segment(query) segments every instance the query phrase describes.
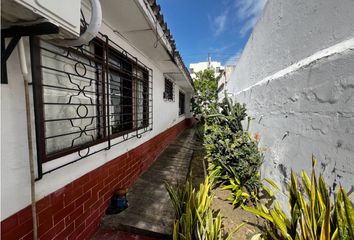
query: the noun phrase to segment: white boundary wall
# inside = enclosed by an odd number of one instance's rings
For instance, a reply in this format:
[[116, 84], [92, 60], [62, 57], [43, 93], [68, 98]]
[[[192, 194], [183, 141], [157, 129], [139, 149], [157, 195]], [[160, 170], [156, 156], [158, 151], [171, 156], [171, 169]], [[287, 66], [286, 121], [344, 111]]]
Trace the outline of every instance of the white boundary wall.
[[[350, 0], [333, 1], [329, 0], [302, 0], [298, 1], [288, 0], [281, 1], [269, 0], [266, 7], [249, 40], [227, 86], [228, 90], [237, 101], [246, 103], [249, 115], [255, 118], [251, 125], [251, 133], [259, 132], [262, 137], [260, 145], [266, 148], [265, 159], [262, 170], [263, 177], [271, 177], [279, 183], [285, 193], [292, 169], [299, 173], [303, 169], [310, 171], [312, 153], [318, 158], [317, 167], [318, 172], [323, 174], [333, 192], [341, 183], [348, 191], [354, 189], [354, 5], [354, 1]], [[286, 200], [285, 194], [281, 197], [284, 204]]]

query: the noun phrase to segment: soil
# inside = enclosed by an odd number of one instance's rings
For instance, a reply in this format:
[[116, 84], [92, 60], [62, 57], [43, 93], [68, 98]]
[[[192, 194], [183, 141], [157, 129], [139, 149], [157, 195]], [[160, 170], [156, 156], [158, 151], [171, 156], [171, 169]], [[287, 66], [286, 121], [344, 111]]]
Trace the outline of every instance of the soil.
[[[246, 240], [251, 239], [253, 235], [259, 232], [259, 229], [255, 225], [259, 223], [260, 219], [254, 215], [250, 213], [245, 211], [240, 207], [236, 208], [226, 199], [230, 196], [230, 192], [227, 190], [223, 190], [221, 186], [216, 188], [211, 191], [214, 196], [212, 207], [215, 211], [220, 211], [222, 217], [223, 225], [224, 230], [230, 233], [238, 226], [245, 222], [249, 222], [243, 226], [234, 234], [232, 239], [236, 240]], [[201, 141], [196, 141], [195, 149], [191, 163], [191, 167], [193, 178], [193, 184], [196, 189], [198, 189], [200, 183], [204, 181], [205, 168], [206, 164], [204, 161], [204, 155], [205, 153]]]

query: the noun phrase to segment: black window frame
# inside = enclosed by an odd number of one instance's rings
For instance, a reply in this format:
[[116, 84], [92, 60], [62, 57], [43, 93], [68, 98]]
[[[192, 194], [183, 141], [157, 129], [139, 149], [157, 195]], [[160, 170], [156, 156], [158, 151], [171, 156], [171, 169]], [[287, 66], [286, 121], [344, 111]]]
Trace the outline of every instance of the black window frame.
[[181, 116], [185, 114], [185, 93], [181, 91], [179, 91], [179, 116]]
[[[112, 73], [124, 77], [123, 80], [122, 92], [123, 96], [121, 97], [123, 108], [121, 115], [121, 120], [123, 124], [128, 126], [121, 129], [113, 132], [113, 128], [109, 133], [112, 138], [116, 138], [128, 133], [138, 130], [142, 129], [148, 126], [147, 103], [149, 100], [147, 95], [144, 92], [142, 101], [143, 111], [142, 113], [143, 117], [143, 124], [140, 126], [134, 126], [134, 118], [138, 118], [137, 114], [137, 110], [138, 107], [136, 103], [137, 99], [133, 94], [137, 94], [137, 83], [147, 83], [148, 71], [143, 68], [142, 66], [136, 65], [133, 66], [133, 61], [129, 60], [124, 54], [120, 53], [112, 48], [110, 48], [109, 51], [108, 58], [110, 58], [109, 54], [115, 54], [115, 56], [120, 58], [123, 62], [120, 68], [112, 64], [108, 64], [108, 76]], [[141, 71], [143, 75], [143, 79], [132, 72], [134, 68]], [[143, 92], [146, 91], [146, 85], [143, 84]], [[117, 84], [113, 87], [116, 88]], [[110, 83], [110, 88], [112, 85]], [[135, 125], [137, 125], [136, 121]], [[109, 89], [112, 90], [112, 88]], [[128, 91], [131, 90], [131, 92]]]
[[[47, 139], [45, 125], [46, 121], [44, 112], [45, 104], [43, 97], [44, 88], [41, 57], [41, 40], [36, 37], [31, 37], [30, 44], [32, 68], [33, 90], [35, 116], [36, 132], [37, 158], [39, 163], [45, 163], [76, 152], [78, 153], [80, 159], [90, 155], [90, 147], [106, 142], [108, 142], [108, 146], [98, 151], [109, 149], [112, 146], [120, 143], [134, 137], [140, 138], [143, 133], [152, 130], [152, 69], [147, 67], [125, 51], [121, 49], [117, 50], [119, 46], [110, 42], [109, 38], [103, 39], [97, 38], [92, 41], [94, 45], [94, 56], [88, 56], [82, 51], [70, 48], [69, 52], [75, 52], [75, 54], [82, 55], [90, 61], [97, 61], [97, 63], [102, 65], [102, 72], [97, 74], [97, 82], [100, 81], [101, 86], [96, 88], [96, 94], [100, 96], [100, 103], [94, 103], [98, 105], [101, 104], [101, 108], [97, 110], [95, 118], [97, 118], [96, 127], [98, 128], [96, 138], [86, 143], [61, 149], [52, 153], [47, 153], [46, 142]], [[132, 115], [135, 115], [137, 122], [138, 108], [142, 109], [141, 116], [142, 116], [141, 123], [123, 131], [113, 132], [110, 127], [110, 113], [109, 108], [112, 107], [109, 102], [110, 100], [109, 95], [110, 87], [108, 79], [110, 72], [117, 72], [128, 75], [132, 84], [136, 84], [139, 80], [142, 84], [142, 98], [140, 102], [135, 98], [134, 107], [131, 103]], [[109, 53], [114, 53], [125, 59], [127, 63], [143, 72], [143, 79], [126, 70], [119, 69], [109, 63]], [[123, 140], [111, 144], [111, 140], [123, 136]], [[80, 154], [83, 149], [87, 149], [87, 154]], [[135, 135], [129, 136], [129, 134], [136, 132]], [[133, 88], [131, 94], [134, 95]]]
[[173, 81], [168, 78], [165, 78], [164, 81], [164, 88], [163, 99], [169, 101], [174, 101], [175, 99], [175, 95], [174, 93], [175, 89], [175, 85]]

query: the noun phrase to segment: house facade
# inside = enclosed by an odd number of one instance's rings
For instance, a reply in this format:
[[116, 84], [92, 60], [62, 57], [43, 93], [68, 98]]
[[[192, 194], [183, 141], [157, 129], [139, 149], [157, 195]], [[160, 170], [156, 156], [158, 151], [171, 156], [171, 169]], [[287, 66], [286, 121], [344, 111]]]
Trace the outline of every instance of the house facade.
[[280, 1], [268, 0], [262, 15], [257, 23], [226, 87], [236, 100], [246, 104], [249, 115], [255, 118], [250, 125], [253, 133], [259, 132], [262, 136], [260, 144], [265, 150], [265, 158], [262, 171], [262, 177], [271, 177], [282, 187], [283, 193], [281, 197], [285, 206], [287, 201], [286, 186], [290, 181], [291, 169], [298, 173], [302, 170], [311, 171], [311, 158], [313, 154], [317, 159], [316, 170], [323, 175], [332, 194], [341, 185], [349, 191], [353, 191], [354, 185], [354, 43], [354, 2], [349, 0], [337, 1], [324, 0], [296, 1]]
[[[53, 33], [37, 32], [38, 28], [28, 28], [29, 24], [19, 32], [10, 24], [17, 19], [9, 14], [13, 9], [3, 1], [2, 20], [7, 22], [6, 30], [2, 25], [2, 51], [9, 53], [2, 70], [1, 104], [1, 239], [31, 239], [35, 230], [40, 239], [88, 239], [97, 228], [115, 190], [129, 188], [140, 175], [147, 169], [170, 142], [185, 128], [191, 124], [190, 99], [193, 93], [193, 83], [158, 6], [155, 1], [139, 0], [101, 1], [103, 19], [97, 36], [81, 47], [62, 47], [54, 40], [58, 35], [53, 26]], [[87, 29], [91, 11], [89, 2], [83, 1], [81, 8], [81, 29]], [[37, 229], [33, 225], [33, 215], [37, 223]], [[31, 183], [31, 169], [35, 180]], [[24, 80], [28, 79], [28, 84], [24, 86]], [[33, 202], [36, 208], [34, 213], [32, 206]], [[73, 10], [77, 6], [73, 1]], [[20, 37], [19, 42], [13, 41]]]
[[224, 71], [223, 69], [222, 74], [218, 81], [218, 99], [223, 99], [225, 96], [225, 89], [227, 89], [227, 85], [235, 68], [235, 65], [227, 65], [224, 67]]
[[215, 76], [218, 77], [219, 77], [222, 72], [223, 72], [224, 68], [221, 64], [220, 62], [214, 61], [211, 60], [211, 57], [208, 58], [210, 59], [206, 62], [191, 63], [189, 67], [191, 75], [193, 79], [196, 77], [196, 73], [209, 69], [209, 70], [213, 70], [215, 72]]

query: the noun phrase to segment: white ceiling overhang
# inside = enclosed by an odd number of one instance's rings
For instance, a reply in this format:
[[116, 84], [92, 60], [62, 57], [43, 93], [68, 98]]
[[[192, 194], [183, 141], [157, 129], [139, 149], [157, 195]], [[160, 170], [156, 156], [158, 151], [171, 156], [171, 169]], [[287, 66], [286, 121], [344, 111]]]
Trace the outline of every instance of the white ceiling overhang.
[[187, 90], [193, 89], [188, 77], [180, 62], [175, 56], [173, 48], [168, 40], [164, 30], [157, 20], [155, 15], [149, 4], [144, 0], [106, 0], [101, 1], [104, 21], [118, 34], [139, 50], [150, 59], [154, 61], [158, 68], [162, 70], [164, 74], [168, 74], [181, 86]]

